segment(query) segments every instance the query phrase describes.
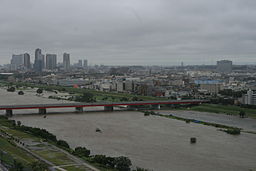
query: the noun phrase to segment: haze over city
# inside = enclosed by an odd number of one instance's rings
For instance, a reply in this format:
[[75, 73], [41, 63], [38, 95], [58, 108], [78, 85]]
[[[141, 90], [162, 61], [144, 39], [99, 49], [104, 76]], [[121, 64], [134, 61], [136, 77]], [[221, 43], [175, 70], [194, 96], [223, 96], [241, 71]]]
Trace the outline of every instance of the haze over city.
[[91, 64], [122, 65], [178, 65], [183, 61], [186, 65], [197, 64], [215, 64], [216, 60], [225, 59], [231, 60], [238, 64], [254, 64], [256, 61], [255, 55], [256, 51], [255, 46], [255, 30], [256, 2], [251, 0], [230, 0], [226, 1], [220, 0], [211, 1], [199, 0], [180, 1], [172, 0], [160, 0], [156, 1], [142, 0], [138, 1], [134, 0], [110, 0], [106, 1], [98, 0], [93, 1], [85, 0], [46, 0], [42, 1], [26, 0], [0, 0], [0, 20], [1, 24], [0, 33], [0, 64], [4, 64], [9, 63], [12, 54], [29, 53], [32, 59], [34, 58], [34, 49], [41, 48], [44, 53], [56, 53], [60, 59], [64, 52], [71, 53], [71, 62], [75, 62], [81, 58], [85, 58], [89, 60]]

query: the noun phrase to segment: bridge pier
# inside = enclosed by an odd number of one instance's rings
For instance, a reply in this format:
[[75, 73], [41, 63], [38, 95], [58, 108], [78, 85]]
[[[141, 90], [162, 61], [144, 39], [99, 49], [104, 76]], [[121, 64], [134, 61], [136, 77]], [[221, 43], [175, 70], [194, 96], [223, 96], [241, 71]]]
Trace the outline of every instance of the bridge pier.
[[46, 109], [42, 108], [43, 109], [39, 109], [39, 114], [46, 114]]
[[83, 112], [83, 107], [76, 107], [75, 110], [76, 108], [76, 112]]
[[156, 105], [151, 105], [152, 109], [159, 110], [161, 109], [160, 104], [154, 104]]
[[104, 106], [104, 111], [113, 111], [114, 110], [113, 106]]
[[13, 115], [13, 110], [9, 109], [7, 110], [6, 111], [6, 116], [8, 117], [12, 117]]

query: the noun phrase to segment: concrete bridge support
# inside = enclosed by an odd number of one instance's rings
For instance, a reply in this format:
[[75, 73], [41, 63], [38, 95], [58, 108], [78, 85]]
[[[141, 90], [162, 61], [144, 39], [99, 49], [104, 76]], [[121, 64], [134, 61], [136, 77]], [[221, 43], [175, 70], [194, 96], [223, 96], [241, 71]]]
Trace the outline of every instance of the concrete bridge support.
[[113, 111], [113, 109], [114, 111], [113, 106], [104, 106], [104, 111]]
[[39, 109], [39, 114], [46, 114], [46, 109]]
[[152, 109], [156, 110], [160, 110], [161, 109], [160, 104], [155, 104], [157, 105], [151, 105]]
[[6, 110], [6, 116], [8, 117], [12, 117], [13, 115], [13, 110]]
[[83, 107], [77, 107], [75, 108], [77, 113], [78, 112], [80, 112], [78, 113], [83, 112]]

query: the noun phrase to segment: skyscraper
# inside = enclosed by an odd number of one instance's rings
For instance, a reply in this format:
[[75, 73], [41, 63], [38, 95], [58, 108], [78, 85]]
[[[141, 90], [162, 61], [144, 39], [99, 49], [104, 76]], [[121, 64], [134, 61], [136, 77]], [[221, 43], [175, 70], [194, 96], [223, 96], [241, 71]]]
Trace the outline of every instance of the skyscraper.
[[87, 68], [88, 66], [88, 61], [86, 60], [84, 60], [84, 68]]
[[35, 59], [34, 66], [34, 70], [38, 72], [42, 72], [43, 68], [44, 70], [45, 65], [45, 61], [44, 56], [41, 52], [41, 48], [40, 50], [39, 48], [35, 50]]
[[46, 69], [52, 70], [56, 69], [57, 65], [57, 55], [55, 54], [46, 54]]
[[31, 69], [30, 55], [27, 53], [25, 53], [24, 56], [24, 65], [26, 69]]
[[66, 53], [64, 53], [63, 56], [63, 66], [65, 71], [71, 70], [70, 69], [70, 54]]
[[35, 51], [35, 61], [37, 61], [38, 60], [40, 55], [41, 55], [41, 49], [37, 48]]
[[83, 67], [83, 63], [82, 60], [79, 60], [78, 63], [78, 67]]

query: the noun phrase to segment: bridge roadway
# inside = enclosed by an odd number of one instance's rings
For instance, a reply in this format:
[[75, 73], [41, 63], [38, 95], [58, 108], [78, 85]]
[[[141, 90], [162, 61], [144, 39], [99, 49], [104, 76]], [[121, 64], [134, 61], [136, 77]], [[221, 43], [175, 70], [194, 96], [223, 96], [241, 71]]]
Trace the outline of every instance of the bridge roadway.
[[45, 114], [46, 113], [46, 109], [55, 108], [76, 108], [77, 111], [83, 111], [83, 107], [89, 107], [104, 106], [104, 109], [108, 111], [112, 111], [114, 106], [120, 106], [127, 105], [125, 106], [144, 105], [151, 105], [157, 107], [155, 108], [160, 108], [161, 103], [162, 104], [198, 104], [208, 102], [207, 100], [171, 100], [167, 101], [143, 101], [123, 102], [104, 102], [84, 103], [71, 103], [51, 104], [36, 104], [16, 105], [0, 105], [0, 110], [6, 110], [6, 114], [7, 116], [11, 116], [13, 112], [12, 113], [13, 110], [30, 109], [39, 109], [39, 113], [41, 114]]

